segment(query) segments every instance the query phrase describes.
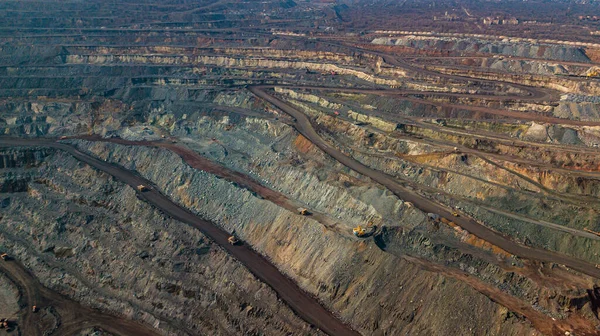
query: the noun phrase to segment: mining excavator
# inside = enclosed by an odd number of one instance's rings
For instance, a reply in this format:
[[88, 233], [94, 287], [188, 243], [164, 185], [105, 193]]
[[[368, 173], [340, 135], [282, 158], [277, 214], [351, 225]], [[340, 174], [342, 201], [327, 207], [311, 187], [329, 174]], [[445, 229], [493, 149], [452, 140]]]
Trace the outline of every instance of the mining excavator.
[[357, 237], [365, 237], [369, 236], [373, 234], [375, 230], [375, 227], [372, 222], [367, 223], [367, 228], [365, 228], [359, 225], [357, 227], [353, 228], [353, 234]]
[[592, 66], [592, 67], [588, 69], [585, 73], [585, 76], [589, 78], [599, 77], [600, 75], [600, 67], [596, 66]]
[[366, 230], [359, 225], [355, 228], [353, 228], [353, 234], [358, 237], [362, 237], [366, 234]]
[[5, 261], [9, 259], [9, 257], [7, 253], [2, 253], [1, 255], [0, 253], [0, 258]]

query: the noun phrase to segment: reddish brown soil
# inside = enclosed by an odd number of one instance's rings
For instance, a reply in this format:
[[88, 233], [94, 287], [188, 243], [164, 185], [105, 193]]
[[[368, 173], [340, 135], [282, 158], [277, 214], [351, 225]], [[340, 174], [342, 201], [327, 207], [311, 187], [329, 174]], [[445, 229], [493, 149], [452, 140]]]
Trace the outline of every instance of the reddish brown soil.
[[0, 261], [0, 272], [4, 273], [19, 289], [21, 295], [19, 302], [22, 308], [19, 314], [19, 328], [23, 335], [31, 336], [46, 335], [41, 318], [42, 314], [32, 312], [32, 306], [36, 305], [40, 311], [52, 307], [59, 314], [60, 324], [53, 334], [58, 335], [72, 335], [84, 329], [98, 327], [116, 335], [128, 335], [155, 336], [160, 335], [149, 327], [127, 319], [102, 313], [96, 310], [86, 307], [59, 294], [41, 285], [37, 279], [30, 273], [17, 260]]

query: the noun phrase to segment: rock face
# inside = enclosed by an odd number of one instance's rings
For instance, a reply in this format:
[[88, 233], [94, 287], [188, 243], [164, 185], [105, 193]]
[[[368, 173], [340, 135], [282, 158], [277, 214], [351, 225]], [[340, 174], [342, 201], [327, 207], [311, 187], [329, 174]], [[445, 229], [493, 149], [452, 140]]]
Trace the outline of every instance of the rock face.
[[[345, 170], [271, 115], [245, 116], [232, 112], [190, 113], [184, 118], [157, 108], [147, 115], [152, 127], [121, 127], [122, 136], [156, 139], [157, 129], [168, 129], [196, 151], [231, 168], [243, 171], [314, 210], [331, 215], [338, 229], [333, 231], [317, 220], [285, 210], [232, 183], [189, 167], [176, 155], [168, 150], [74, 141], [81, 150], [136, 171], [155, 182], [158, 187], [180, 204], [232, 231], [251, 244], [308, 291], [363, 334], [521, 334], [535, 330], [507, 311], [511, 310], [492, 302], [484, 288], [500, 287], [526, 302], [547, 294], [543, 286], [519, 274], [510, 273], [495, 265], [498, 251], [489, 246], [478, 252], [473, 246], [484, 246], [473, 237], [444, 226], [432, 226], [426, 215], [362, 177]], [[203, 330], [229, 333], [268, 327], [274, 333], [293, 331], [315, 333], [302, 323], [278, 320], [290, 312], [278, 303], [272, 293], [250, 275], [237, 275], [240, 266], [188, 227], [165, 218], [135, 198], [133, 191], [78, 163], [64, 153], [41, 149], [4, 151], [4, 182], [16, 175], [27, 177], [19, 192], [6, 194], [3, 222], [8, 232], [2, 243], [45, 279], [45, 284], [90, 305], [111, 311], [131, 311], [131, 316], [158, 326], [166, 333], [186, 333], [179, 325], [195, 325]], [[410, 156], [432, 153], [432, 148], [412, 142], [387, 139], [384, 132], [366, 138], [363, 128], [318, 112], [319, 99], [313, 108], [317, 122], [334, 134], [346, 134], [356, 145], [385, 151], [390, 148]], [[385, 171], [394, 171], [458, 194], [466, 179], [450, 172], [437, 172], [414, 165], [393, 165], [357, 152], [353, 155]], [[227, 102], [231, 111], [257, 103], [248, 93], [224, 94], [208, 95], [216, 102]], [[357, 240], [351, 236], [351, 228], [370, 221], [387, 230], [376, 240]], [[439, 162], [449, 169], [467, 171], [472, 175], [482, 163], [458, 157]], [[500, 196], [484, 184], [466, 192], [492, 199]], [[466, 283], [450, 271], [430, 266], [440, 263], [469, 275]], [[559, 305], [543, 302], [543, 307], [560, 319]], [[560, 287], [554, 288], [570, 299], [584, 294]], [[497, 175], [500, 183], [520, 185], [508, 176]], [[489, 214], [478, 213], [489, 223], [501, 222]], [[65, 209], [75, 209], [74, 215], [64, 216]], [[489, 180], [489, 172], [477, 172]], [[528, 129], [547, 129], [542, 124]], [[531, 236], [535, 245], [543, 240]], [[209, 321], [227, 321], [218, 326]], [[447, 323], [454, 318], [462, 323]], [[40, 204], [54, 204], [46, 209]], [[462, 205], [475, 213], [477, 209]]]
[[544, 75], [568, 75], [570, 70], [561, 64], [555, 64], [544, 62], [535, 62], [523, 60], [512, 60], [510, 59], [506, 60], [494, 59], [483, 63], [481, 67], [489, 67], [490, 69], [499, 70], [512, 73], [530, 73]]
[[[110, 153], [110, 160], [125, 166], [134, 166], [145, 176], [155, 181], [169, 195], [179, 202], [218, 223], [225, 229], [236, 231], [243, 240], [250, 243], [266, 255], [270, 256], [277, 266], [299, 282], [308, 291], [316, 294], [324, 302], [365, 334], [378, 333], [406, 333], [453, 334], [473, 331], [478, 332], [498, 328], [500, 334], [518, 333], [510, 321], [504, 321], [502, 310], [472, 288], [460, 283], [445, 281], [392, 254], [384, 253], [372, 242], [358, 242], [347, 244], [347, 234], [340, 235], [323, 229], [323, 225], [308, 218], [288, 212], [237, 188], [231, 184], [187, 167], [171, 153], [150, 151], [143, 148], [119, 148], [98, 144], [82, 146], [98, 155]], [[299, 175], [287, 169], [287, 173], [271, 171], [271, 176], [287, 176], [286, 180], [268, 181], [286, 189], [294, 188], [311, 192], [293, 195], [320, 212], [335, 203], [337, 217], [350, 219], [368, 213], [394, 223], [394, 227], [413, 227], [415, 231], [427, 227], [425, 216], [417, 211], [408, 209], [391, 196], [378, 190], [365, 187], [360, 188], [363, 195], [369, 195], [370, 203], [383, 208], [375, 210], [355, 197], [358, 191], [349, 194], [338, 188], [328, 186], [305, 174]], [[434, 301], [438, 295], [452, 295], [456, 293], [443, 310], [426, 303]], [[412, 233], [404, 244], [413, 245], [415, 249], [421, 244], [419, 234]], [[471, 322], [448, 326], [445, 321], [454, 318]], [[158, 165], [151, 163], [156, 156], [166, 160]], [[464, 300], [460, 292], [469, 293], [470, 299]], [[475, 321], [480, 319], [490, 321], [483, 325]], [[438, 314], [445, 310], [454, 317]], [[433, 310], [419, 311], [419, 307], [427, 307]], [[127, 157], [136, 157], [136, 161], [128, 161]], [[358, 280], [353, 274], [363, 274]], [[477, 307], [475, 312], [466, 306]], [[378, 319], [391, 322], [383, 324]], [[350, 225], [344, 226], [349, 232]], [[322, 198], [314, 198], [319, 193]]]
[[473, 53], [492, 54], [496, 54], [529, 58], [536, 58], [552, 60], [580, 62], [591, 62], [582, 48], [548, 44], [537, 44], [522, 42], [505, 41], [501, 40], [497, 41], [488, 41], [471, 38], [439, 37], [415, 36], [407, 36], [396, 38], [376, 38], [371, 41], [372, 44], [406, 46], [418, 49], [429, 49], [438, 51], [445, 50]]
[[[260, 282], [242, 266], [195, 230], [165, 217], [135, 197], [133, 189], [115, 182], [109, 177], [79, 163], [67, 154], [38, 149], [3, 151], [2, 156], [32, 156], [43, 157], [36, 167], [23, 168], [23, 175], [30, 175], [26, 190], [3, 193], [2, 220], [0, 246], [13, 252], [14, 257], [26, 262], [46, 285], [91, 306], [120, 314], [125, 312], [130, 316], [153, 325], [166, 334], [178, 335], [202, 333], [211, 334], [292, 334], [319, 333], [311, 329], [279, 301], [271, 289]], [[2, 173], [2, 181], [12, 174], [6, 167]]]

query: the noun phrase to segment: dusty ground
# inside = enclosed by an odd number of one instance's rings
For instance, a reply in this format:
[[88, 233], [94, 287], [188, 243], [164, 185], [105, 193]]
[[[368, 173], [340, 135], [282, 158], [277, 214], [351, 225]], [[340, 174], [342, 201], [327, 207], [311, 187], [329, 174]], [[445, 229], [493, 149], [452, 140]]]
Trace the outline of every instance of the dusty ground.
[[[55, 329], [54, 334], [127, 334], [130, 326], [140, 326], [149, 334], [179, 335], [346, 334], [352, 330], [367, 335], [597, 335], [600, 250], [599, 202], [600, 88], [597, 65], [600, 47], [593, 38], [600, 21], [586, 15], [597, 10], [597, 3], [481, 3], [361, 1], [173, 2], [0, 2], [0, 134], [0, 252], [8, 252], [22, 268], [3, 271], [28, 275], [20, 289], [35, 288], [48, 301], [38, 315], [29, 314], [25, 306], [17, 313], [16, 322], [31, 334]], [[123, 330], [107, 328], [106, 316], [116, 316]], [[225, 241], [232, 232], [244, 242], [232, 247]], [[153, 186], [146, 195], [134, 191], [139, 182]], [[351, 232], [360, 225], [370, 233], [360, 239]], [[81, 319], [76, 310], [85, 310], [92, 320]]]

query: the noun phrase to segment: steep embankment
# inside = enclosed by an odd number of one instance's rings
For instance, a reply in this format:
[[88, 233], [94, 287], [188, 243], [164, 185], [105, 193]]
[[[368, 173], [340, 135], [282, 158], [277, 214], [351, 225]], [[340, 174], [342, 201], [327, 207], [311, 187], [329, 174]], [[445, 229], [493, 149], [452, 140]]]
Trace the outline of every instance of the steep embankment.
[[491, 54], [499, 54], [530, 58], [538, 58], [577, 62], [590, 62], [583, 48], [553, 44], [543, 44], [512, 41], [501, 41], [480, 40], [473, 38], [414, 36], [404, 36], [402, 37], [386, 37], [376, 38], [370, 43], [384, 45], [397, 45], [409, 47], [417, 49], [427, 49], [439, 51], [450, 51]]
[[238, 262], [196, 230], [164, 216], [152, 207], [136, 198], [133, 189], [86, 165], [82, 164], [68, 154], [60, 151], [41, 149], [4, 149], [5, 157], [26, 157], [39, 158], [8, 165], [1, 171], [3, 184], [11, 183], [11, 177], [20, 176], [26, 179], [26, 189], [2, 193], [2, 234], [0, 241], [1, 248], [28, 265], [41, 280], [43, 284], [87, 305], [145, 322], [166, 334], [194, 334], [198, 332], [214, 334], [253, 333], [266, 330], [270, 333], [301, 334], [308, 332], [317, 334], [282, 304], [272, 290], [253, 276]]

